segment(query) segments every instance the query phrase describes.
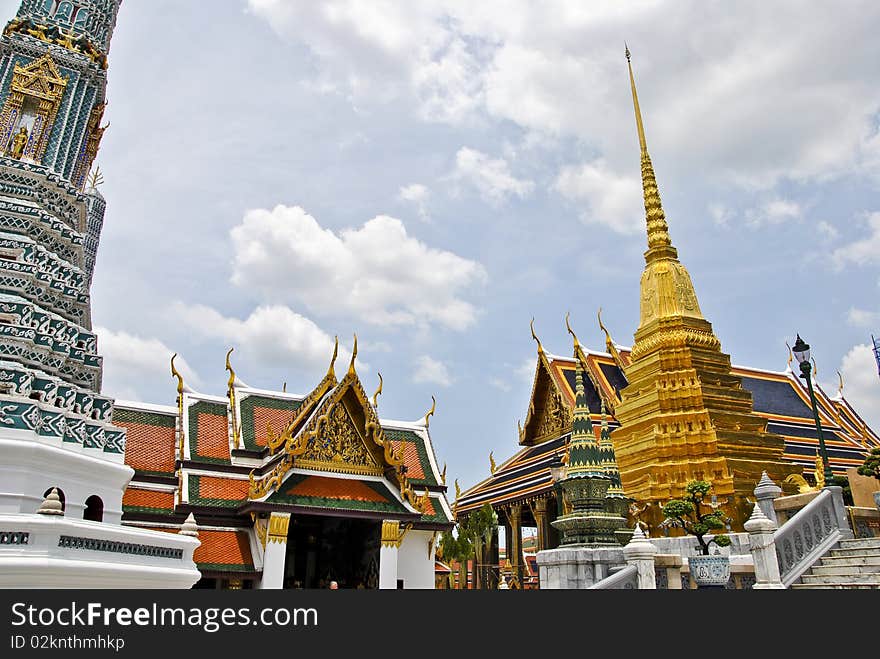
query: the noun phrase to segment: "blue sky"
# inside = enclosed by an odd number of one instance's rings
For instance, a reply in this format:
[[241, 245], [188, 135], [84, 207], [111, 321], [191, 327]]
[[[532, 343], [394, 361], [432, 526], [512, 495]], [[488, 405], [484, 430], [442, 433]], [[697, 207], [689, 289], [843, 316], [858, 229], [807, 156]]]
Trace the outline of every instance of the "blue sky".
[[[192, 387], [216, 395], [225, 392], [224, 354], [232, 345], [238, 376], [249, 385], [307, 393], [325, 372], [335, 333], [348, 348], [359, 333], [359, 373], [371, 392], [380, 370], [386, 382], [379, 412], [387, 418], [415, 420], [438, 398], [431, 429], [440, 462], [466, 487], [487, 475], [489, 450], [500, 461], [515, 451], [517, 418], [524, 418], [536, 359], [528, 325], [531, 317], [548, 351], [571, 354], [563, 318], [569, 310], [582, 343], [598, 349], [604, 344], [595, 320], [598, 307], [617, 343], [629, 345], [638, 322], [638, 289], [645, 245], [637, 144], [623, 44], [631, 48], [648, 141], [674, 243], [694, 282], [702, 310], [735, 363], [782, 371], [796, 331], [812, 345], [821, 381], [836, 391], [838, 369], [844, 374], [846, 395], [876, 427], [880, 426], [880, 381], [867, 344], [880, 330], [880, 135], [879, 5], [871, 3], [736, 2], [528, 2], [227, 0], [209, 3], [175, 0], [127, 1], [122, 7], [110, 54], [108, 131], [99, 155], [108, 207], [93, 287], [93, 317], [105, 363], [105, 392], [118, 398], [174, 404], [174, 384], [167, 371], [171, 351], [183, 355]], [[0, 5], [11, 18], [18, 3], [2, 0]]]

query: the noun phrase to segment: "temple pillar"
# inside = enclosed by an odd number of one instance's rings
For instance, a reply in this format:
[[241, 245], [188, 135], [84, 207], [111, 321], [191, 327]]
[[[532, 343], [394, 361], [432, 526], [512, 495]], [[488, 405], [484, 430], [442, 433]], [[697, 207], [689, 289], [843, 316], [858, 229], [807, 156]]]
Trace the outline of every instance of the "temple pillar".
[[282, 589], [284, 584], [285, 565], [287, 546], [287, 538], [290, 519], [290, 513], [273, 512], [269, 519], [265, 550], [263, 560], [263, 572], [260, 584], [260, 589]]
[[510, 506], [508, 513], [510, 521], [512, 540], [509, 560], [512, 566], [513, 572], [517, 579], [518, 587], [522, 588], [523, 584], [523, 566], [522, 543], [522, 504], [518, 503]]
[[386, 520], [382, 524], [382, 531], [380, 553], [379, 576], [379, 589], [396, 589], [398, 576], [398, 555], [402, 537], [400, 531], [399, 522]]
[[547, 543], [547, 498], [543, 498], [535, 501], [533, 512], [536, 521], [537, 531], [537, 550], [540, 551], [548, 548]]

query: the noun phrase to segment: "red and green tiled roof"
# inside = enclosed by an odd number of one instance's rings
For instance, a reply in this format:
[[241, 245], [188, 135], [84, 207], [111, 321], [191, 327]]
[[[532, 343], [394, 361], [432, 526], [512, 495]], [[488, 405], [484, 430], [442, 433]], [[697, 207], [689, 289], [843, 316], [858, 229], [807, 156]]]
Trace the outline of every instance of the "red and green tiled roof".
[[431, 466], [427, 451], [425, 440], [414, 431], [394, 429], [384, 429], [386, 440], [391, 440], [395, 448], [403, 448], [404, 463], [407, 468], [407, 477], [413, 486], [438, 485], [437, 481]]
[[267, 423], [275, 434], [280, 434], [293, 417], [296, 411], [301, 406], [301, 401], [272, 398], [267, 396], [252, 395], [242, 398], [239, 404], [240, 414], [241, 436], [244, 448], [251, 450], [259, 450], [267, 446]]
[[229, 463], [230, 459], [229, 442], [229, 430], [226, 404], [206, 401], [197, 401], [188, 407], [189, 422], [188, 435], [190, 455], [190, 459], [212, 463]]
[[175, 435], [176, 416], [123, 408], [115, 408], [113, 416], [114, 424], [127, 429], [125, 456], [125, 462], [139, 473], [155, 475], [174, 475], [176, 454]]
[[225, 508], [236, 507], [248, 500], [249, 484], [248, 479], [236, 479], [219, 476], [195, 475], [190, 474], [188, 478], [188, 502], [193, 505], [227, 507]]
[[251, 572], [255, 571], [247, 532], [238, 530], [199, 530], [199, 538], [201, 545], [195, 550], [194, 559], [201, 571], [246, 572]]
[[130, 486], [125, 490], [122, 501], [123, 509], [124, 513], [136, 512], [141, 513], [172, 514], [174, 510], [174, 493], [169, 491], [157, 491]]
[[433, 523], [449, 523], [452, 521], [446, 513], [437, 497], [429, 497], [427, 508], [422, 517], [422, 522]]
[[383, 513], [406, 513], [410, 512], [396, 498], [384, 483], [376, 481], [292, 474], [279, 489], [267, 499], [267, 503], [284, 504], [310, 507]]

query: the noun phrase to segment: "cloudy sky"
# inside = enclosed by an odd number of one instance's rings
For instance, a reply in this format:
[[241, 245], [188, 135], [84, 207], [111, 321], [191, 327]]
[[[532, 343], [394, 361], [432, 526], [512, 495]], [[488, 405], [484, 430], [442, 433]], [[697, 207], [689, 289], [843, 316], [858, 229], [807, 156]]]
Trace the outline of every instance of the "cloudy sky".
[[[880, 331], [880, 133], [880, 3], [825, 3], [672, 1], [614, 2], [299, 0], [128, 1], [123, 4], [110, 55], [108, 129], [99, 157], [108, 207], [93, 287], [93, 314], [105, 363], [105, 392], [120, 398], [174, 404], [168, 359], [175, 350], [185, 359], [189, 384], [206, 393], [225, 392], [224, 351], [233, 346], [238, 376], [250, 385], [308, 393], [326, 369], [335, 333], [349, 348], [355, 331], [360, 338], [359, 372], [371, 392], [380, 370], [386, 382], [379, 409], [384, 417], [414, 420], [439, 400], [431, 428], [439, 459], [465, 488], [486, 475], [490, 449], [500, 462], [515, 450], [517, 419], [524, 417], [536, 358], [528, 327], [531, 316], [548, 351], [571, 354], [563, 319], [568, 310], [584, 345], [604, 345], [595, 320], [598, 307], [617, 342], [629, 345], [638, 322], [638, 289], [645, 245], [637, 144], [623, 44], [631, 48], [648, 138], [672, 237], [695, 283], [702, 310], [735, 363], [782, 371], [796, 331], [812, 345], [821, 381], [834, 393], [840, 369], [848, 396], [875, 426], [880, 426], [880, 381], [868, 344]], [[1, 0], [8, 17], [18, 2]]]

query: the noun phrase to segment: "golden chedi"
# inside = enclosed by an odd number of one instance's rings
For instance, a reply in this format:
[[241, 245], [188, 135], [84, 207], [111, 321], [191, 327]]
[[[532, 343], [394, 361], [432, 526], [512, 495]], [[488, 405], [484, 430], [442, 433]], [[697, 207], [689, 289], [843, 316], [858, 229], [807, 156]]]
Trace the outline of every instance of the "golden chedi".
[[767, 432], [767, 421], [753, 413], [751, 393], [743, 388], [741, 379], [731, 373], [730, 356], [721, 351], [721, 344], [701, 312], [689, 273], [678, 259], [677, 250], [672, 246], [646, 141], [631, 64], [629, 70], [641, 155], [641, 170], [647, 226], [648, 247], [640, 289], [640, 320], [631, 354], [631, 364], [624, 370], [628, 383], [614, 412], [622, 427], [613, 432], [613, 443], [626, 496], [641, 502], [657, 502], [643, 514], [652, 525], [660, 522], [659, 505], [681, 494], [689, 479], [709, 480], [713, 485], [713, 493], [722, 500], [737, 529], [751, 512], [745, 498], [750, 496], [764, 469], [780, 484], [794, 468], [783, 461], [784, 438]]

